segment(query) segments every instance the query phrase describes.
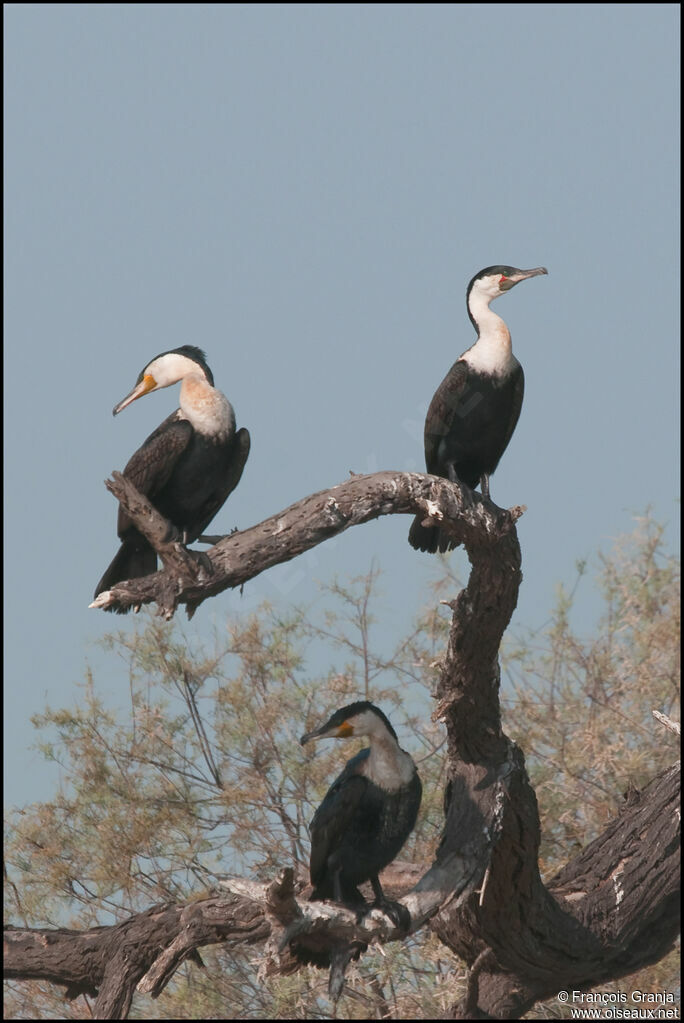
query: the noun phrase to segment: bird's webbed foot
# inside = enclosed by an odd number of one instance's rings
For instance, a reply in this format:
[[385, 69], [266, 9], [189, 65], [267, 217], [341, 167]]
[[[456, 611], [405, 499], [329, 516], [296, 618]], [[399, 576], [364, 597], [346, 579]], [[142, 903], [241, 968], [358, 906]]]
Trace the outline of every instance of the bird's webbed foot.
[[374, 901], [367, 911], [368, 912], [375, 908], [379, 909], [392, 920], [396, 927], [406, 932], [410, 931], [411, 921], [410, 913], [407, 908], [400, 903], [386, 898], [378, 878], [371, 878], [371, 883], [375, 897]]
[[164, 543], [180, 543], [185, 546], [187, 543], [186, 533], [178, 529], [170, 520], [166, 520], [166, 531], [163, 538]]
[[361, 924], [373, 907], [364, 901], [363, 904], [347, 905], [347, 907], [355, 912], [357, 924]]
[[397, 928], [408, 933], [411, 926], [411, 918], [409, 910], [400, 903], [384, 898], [381, 900], [376, 899], [368, 911], [376, 908], [381, 910], [385, 915], [389, 917]]

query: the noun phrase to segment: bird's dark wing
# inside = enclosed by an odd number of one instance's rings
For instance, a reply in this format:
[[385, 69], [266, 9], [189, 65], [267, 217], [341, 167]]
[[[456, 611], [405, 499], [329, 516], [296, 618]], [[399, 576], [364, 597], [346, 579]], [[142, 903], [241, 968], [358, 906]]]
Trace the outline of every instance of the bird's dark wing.
[[[125, 467], [123, 475], [130, 480], [139, 492], [150, 499], [154, 505], [154, 498], [167, 483], [179, 459], [188, 445], [193, 435], [193, 428], [188, 420], [181, 418], [179, 409], [160, 424], [131, 457]], [[132, 523], [129, 517], [120, 508], [118, 520], [118, 533], [120, 537]]]
[[366, 777], [357, 773], [360, 756], [366, 758], [370, 750], [364, 750], [347, 763], [344, 770], [332, 785], [315, 814], [311, 824], [311, 851], [310, 870], [311, 880], [314, 886], [319, 885], [324, 879], [328, 857], [339, 845], [353, 823], [359, 806], [365, 796], [369, 782]]
[[522, 366], [518, 365], [517, 369], [514, 371], [513, 394], [509, 422], [504, 443], [501, 450], [505, 450], [510, 440], [518, 421], [522, 405], [524, 393], [524, 374]]
[[425, 446], [426, 468], [429, 473], [441, 474], [438, 457], [438, 450], [441, 439], [449, 433], [454, 419], [458, 411], [468, 399], [468, 365], [459, 359], [451, 368], [435, 392], [426, 415], [424, 440]]
[[197, 536], [201, 535], [225, 502], [228, 497], [237, 486], [240, 480], [249, 454], [251, 441], [249, 431], [245, 428], [241, 428], [235, 435], [226, 458], [224, 473], [211, 496], [202, 507], [202, 515], [192, 532]]
[[228, 474], [227, 483], [229, 487], [226, 497], [229, 495], [239, 482], [251, 448], [251, 440], [249, 432], [246, 428], [241, 428], [237, 432], [233, 441], [233, 452], [230, 469]]

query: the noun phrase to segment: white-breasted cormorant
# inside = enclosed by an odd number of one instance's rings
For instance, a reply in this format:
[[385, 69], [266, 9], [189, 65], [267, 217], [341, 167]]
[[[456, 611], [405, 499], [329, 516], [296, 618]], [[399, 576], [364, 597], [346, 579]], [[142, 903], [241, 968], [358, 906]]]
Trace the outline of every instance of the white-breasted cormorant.
[[[489, 480], [509, 442], [518, 420], [523, 399], [524, 377], [522, 367], [512, 353], [510, 332], [503, 320], [490, 309], [490, 302], [523, 280], [549, 272], [544, 267], [522, 270], [506, 265], [486, 267], [473, 277], [467, 288], [467, 311], [478, 335], [476, 341], [453, 365], [435, 393], [426, 415], [424, 439], [427, 472], [474, 488], [480, 482], [482, 494], [489, 499]], [[409, 531], [409, 542], [414, 548], [432, 553], [451, 549], [456, 544], [436, 526], [422, 526], [424, 515], [417, 515]]]
[[310, 875], [313, 886], [312, 901], [329, 899], [358, 908], [367, 904], [356, 886], [370, 880], [375, 897], [374, 905], [384, 909], [398, 926], [409, 927], [409, 913], [404, 907], [385, 898], [378, 875], [397, 855], [414, 827], [421, 800], [422, 786], [412, 757], [400, 748], [395, 731], [384, 713], [368, 701], [358, 701], [335, 712], [326, 723], [303, 736], [300, 741], [302, 745], [313, 739], [364, 735], [370, 738], [370, 747], [363, 749], [347, 762], [345, 768], [330, 788], [313, 818], [310, 829], [311, 841]]
[[[123, 473], [134, 485], [181, 534], [184, 543], [190, 543], [201, 535], [240, 480], [250, 450], [250, 436], [247, 429], [236, 430], [234, 410], [227, 398], [213, 386], [213, 376], [202, 351], [197, 347], [186, 345], [157, 356], [142, 370], [134, 388], [113, 410], [114, 416], [141, 396], [181, 381], [180, 407], [155, 430], [129, 460]], [[95, 597], [119, 582], [153, 573], [157, 567], [156, 552], [120, 507], [117, 528], [121, 547], [97, 586]], [[125, 613], [129, 608], [113, 605], [105, 609]]]

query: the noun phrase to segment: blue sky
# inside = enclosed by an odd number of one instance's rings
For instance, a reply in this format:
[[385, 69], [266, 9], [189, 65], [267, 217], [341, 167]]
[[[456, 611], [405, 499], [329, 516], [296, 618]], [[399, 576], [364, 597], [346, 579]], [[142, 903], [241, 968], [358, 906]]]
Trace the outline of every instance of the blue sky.
[[[32, 750], [31, 713], [76, 702], [86, 663], [114, 706], [128, 684], [117, 660], [93, 645], [108, 629], [137, 625], [87, 608], [95, 584], [116, 550], [115, 503], [102, 483], [177, 404], [177, 388], [151, 395], [113, 420], [110, 409], [130, 390], [141, 368], [158, 352], [191, 342], [204, 348], [218, 384], [252, 434], [252, 450], [241, 484], [214, 522], [212, 531], [252, 525], [298, 499], [360, 471], [423, 468], [422, 423], [428, 402], [450, 364], [475, 340], [465, 309], [465, 284], [481, 267], [500, 262], [550, 270], [497, 301], [527, 378], [521, 422], [491, 484], [497, 504], [529, 506], [519, 526], [525, 576], [514, 624], [537, 627], [547, 618], [558, 581], [572, 586], [575, 563], [631, 528], [632, 516], [650, 506], [676, 542], [678, 517], [679, 9], [678, 5], [59, 5], [5, 5], [5, 680], [6, 799], [13, 804], [50, 797], [60, 776]], [[391, 644], [426, 600], [436, 565], [405, 542], [411, 518], [397, 516], [358, 528], [233, 593], [204, 604], [189, 626], [202, 632], [260, 601], [315, 601], [317, 581], [365, 572], [373, 559], [385, 571], [377, 637]], [[600, 602], [588, 581], [579, 589], [578, 627], [591, 629]], [[466, 573], [465, 556], [455, 552], [457, 570]]]

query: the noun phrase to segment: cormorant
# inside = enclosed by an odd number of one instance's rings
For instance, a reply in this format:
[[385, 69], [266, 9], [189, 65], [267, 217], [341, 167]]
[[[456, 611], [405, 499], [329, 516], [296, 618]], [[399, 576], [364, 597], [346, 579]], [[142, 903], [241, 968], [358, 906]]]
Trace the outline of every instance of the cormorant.
[[[523, 271], [507, 265], [486, 267], [473, 277], [467, 288], [467, 311], [478, 335], [476, 341], [453, 365], [435, 393], [426, 416], [424, 438], [427, 472], [474, 488], [479, 481], [483, 496], [489, 498], [489, 480], [509, 442], [519, 417], [523, 398], [524, 378], [522, 367], [512, 353], [510, 333], [504, 321], [490, 309], [490, 302], [523, 280], [549, 272], [543, 267]], [[424, 515], [417, 515], [409, 531], [409, 542], [414, 548], [432, 553], [450, 549], [456, 544], [436, 526], [422, 526]]]
[[378, 875], [397, 855], [414, 827], [421, 800], [422, 786], [413, 760], [399, 745], [395, 731], [383, 712], [369, 701], [358, 701], [335, 712], [326, 723], [303, 736], [300, 741], [302, 745], [312, 739], [364, 735], [370, 738], [370, 747], [363, 749], [348, 761], [343, 771], [332, 785], [314, 816], [310, 827], [311, 841], [310, 876], [314, 889], [310, 900], [332, 900], [357, 907], [367, 905], [356, 886], [370, 880], [375, 897], [374, 905], [384, 909], [397, 925], [409, 929], [410, 918], [406, 908], [385, 898]]
[[[123, 474], [182, 534], [184, 543], [190, 543], [201, 535], [240, 480], [250, 450], [250, 435], [246, 428], [236, 431], [234, 410], [227, 398], [216, 388], [204, 352], [195, 346], [185, 345], [154, 357], [141, 372], [134, 388], [112, 411], [115, 416], [140, 396], [181, 381], [180, 406], [147, 439], [128, 461]], [[98, 584], [94, 597], [121, 581], [151, 574], [158, 568], [156, 552], [120, 507], [117, 529], [121, 547]], [[125, 613], [129, 608], [114, 605], [105, 609]]]

